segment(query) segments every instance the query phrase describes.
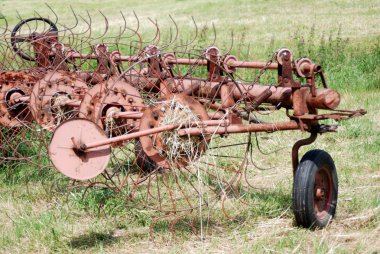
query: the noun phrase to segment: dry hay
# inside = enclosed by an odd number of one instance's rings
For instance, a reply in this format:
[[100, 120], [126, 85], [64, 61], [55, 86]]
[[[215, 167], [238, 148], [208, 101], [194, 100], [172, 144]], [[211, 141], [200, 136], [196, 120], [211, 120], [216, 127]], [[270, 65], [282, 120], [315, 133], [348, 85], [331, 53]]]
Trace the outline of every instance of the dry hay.
[[[160, 150], [159, 152], [161, 156], [163, 156], [169, 160], [169, 162], [176, 164], [181, 161], [184, 161], [188, 163], [196, 160], [199, 156], [201, 151], [199, 149], [200, 145], [202, 141], [202, 138], [194, 136], [180, 136], [177, 131], [168, 131], [160, 133], [160, 137], [165, 151]], [[175, 124], [180, 124], [179, 129], [185, 126], [189, 126], [192, 122], [192, 124], [200, 122], [199, 116], [193, 112], [189, 107], [176, 100], [175, 97], [170, 101], [167, 101], [168, 106], [164, 116], [160, 122], [160, 126]]]

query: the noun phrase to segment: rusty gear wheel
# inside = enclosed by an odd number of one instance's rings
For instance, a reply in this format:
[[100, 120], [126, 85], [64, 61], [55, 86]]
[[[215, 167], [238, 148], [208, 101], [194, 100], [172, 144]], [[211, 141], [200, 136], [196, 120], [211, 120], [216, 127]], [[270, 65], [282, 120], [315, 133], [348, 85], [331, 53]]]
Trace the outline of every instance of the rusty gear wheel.
[[[182, 112], [186, 115], [193, 113], [195, 117], [194, 118], [202, 121], [209, 120], [209, 117], [205, 107], [193, 98], [184, 94], [174, 94], [164, 98], [155, 105], [146, 109], [140, 123], [140, 129], [145, 130], [157, 127], [163, 124], [163, 121], [168, 120], [168, 116], [171, 117], [170, 114], [175, 111], [180, 112], [186, 108], [189, 109], [189, 112]], [[159, 133], [153, 135], [140, 137], [140, 142], [144, 151], [149, 158], [160, 166], [166, 168], [170, 167], [172, 165], [173, 161], [168, 160], [168, 149], [170, 149], [173, 144], [164, 141], [163, 133]], [[198, 139], [193, 141], [197, 144], [193, 144], [196, 146], [195, 150], [197, 154], [193, 154], [192, 156], [197, 156], [202, 152], [203, 152], [207, 144], [207, 139], [201, 137]], [[178, 165], [185, 166], [189, 163], [189, 158], [188, 158], [182, 154], [178, 154], [179, 157], [175, 158]], [[185, 140], [188, 137], [184, 137]], [[177, 141], [181, 143], [181, 140]]]
[[21, 126], [25, 122], [31, 122], [33, 119], [33, 117], [29, 110], [27, 103], [33, 87], [35, 83], [39, 79], [38, 75], [31, 75], [28, 71], [22, 72], [8, 72], [10, 71], [0, 73], [0, 125], [7, 127], [17, 127]]
[[78, 107], [81, 100], [87, 90], [87, 84], [80, 79], [73, 73], [62, 71], [51, 71], [46, 74], [44, 78], [37, 82], [33, 89], [30, 100], [30, 109], [37, 123], [46, 129], [53, 130], [63, 121], [78, 116]]
[[109, 137], [124, 134], [129, 131], [134, 130], [138, 130], [139, 126], [139, 119], [127, 119], [116, 116], [120, 113], [124, 112], [139, 113], [144, 106], [144, 102], [137, 89], [132, 86], [123, 79], [112, 78], [107, 81], [97, 84], [87, 92], [82, 101], [79, 111], [80, 111], [79, 116], [93, 121], [106, 131], [106, 132]]

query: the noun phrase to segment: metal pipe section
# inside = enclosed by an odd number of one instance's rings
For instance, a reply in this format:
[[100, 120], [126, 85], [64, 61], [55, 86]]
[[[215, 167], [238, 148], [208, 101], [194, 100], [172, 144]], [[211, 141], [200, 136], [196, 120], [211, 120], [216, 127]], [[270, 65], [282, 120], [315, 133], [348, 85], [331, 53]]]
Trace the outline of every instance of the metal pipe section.
[[144, 136], [149, 136], [147, 135], [155, 134], [160, 132], [171, 131], [176, 129], [182, 126], [184, 127], [201, 126], [205, 128], [207, 127], [205, 126], [225, 125], [229, 125], [229, 120], [206, 120], [208, 121], [203, 121], [190, 123], [185, 125], [182, 123], [167, 125], [154, 128], [123, 135], [107, 139], [100, 141], [84, 144], [81, 144], [80, 149], [85, 151], [86, 150], [97, 147], [114, 143], [122, 141], [126, 141]]
[[261, 132], [269, 132], [289, 130], [299, 129], [300, 128], [299, 124], [295, 121], [288, 121], [290, 122], [271, 123], [251, 124], [247, 125], [243, 125], [239, 124], [226, 126], [225, 127], [221, 126], [213, 126], [200, 129], [201, 128], [190, 128], [178, 130], [178, 135], [182, 136], [186, 135], [195, 136], [207, 134], [223, 134], [238, 133]]
[[[195, 90], [192, 94], [203, 98], [211, 98], [222, 99], [220, 86], [227, 86], [231, 87], [231, 91], [229, 91], [229, 96], [236, 100], [246, 98], [254, 100], [258, 98], [264, 93], [271, 94], [264, 102], [269, 103], [276, 106], [281, 103], [281, 106], [287, 108], [293, 108], [294, 97], [293, 99], [292, 87], [282, 87], [266, 85], [261, 85], [255, 84], [249, 85], [230, 82], [223, 84], [216, 82], [210, 82], [202, 80], [182, 79], [169, 79], [165, 81], [173, 90], [180, 92]], [[313, 96], [309, 87], [299, 87], [301, 97], [305, 99], [306, 106], [310, 108], [325, 109], [334, 109], [340, 104], [340, 97], [339, 93], [331, 89], [316, 89], [316, 96]]]
[[[268, 65], [266, 62], [256, 61], [239, 61], [229, 60], [227, 65], [234, 68], [244, 68], [257, 69], [261, 69], [265, 67], [268, 69], [275, 70], [279, 67], [277, 63], [272, 63]], [[195, 59], [173, 58], [165, 58], [165, 62], [170, 65], [193, 65], [206, 66], [208, 62], [207, 59]], [[98, 56], [95, 54], [86, 54], [74, 52], [69, 51], [66, 56], [67, 58], [80, 59], [98, 59]], [[114, 61], [131, 62], [146, 61], [148, 60], [137, 56], [131, 56], [115, 55], [113, 58]]]

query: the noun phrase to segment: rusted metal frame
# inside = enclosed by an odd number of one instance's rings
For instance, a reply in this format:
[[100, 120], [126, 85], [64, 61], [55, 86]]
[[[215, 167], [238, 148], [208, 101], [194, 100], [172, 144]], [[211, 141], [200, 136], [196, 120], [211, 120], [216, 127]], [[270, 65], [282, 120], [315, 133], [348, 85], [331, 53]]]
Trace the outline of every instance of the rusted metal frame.
[[218, 82], [221, 81], [221, 69], [219, 68], [220, 64], [220, 58], [219, 60], [220, 54], [220, 50], [215, 47], [211, 47], [207, 49], [205, 53], [207, 62], [207, 72], [208, 70], [207, 79], [210, 81], [214, 81]]
[[56, 55], [57, 53], [52, 52], [52, 45], [58, 43], [58, 33], [54, 32], [49, 33], [41, 35], [39, 34], [33, 34], [32, 37], [32, 42], [33, 48], [35, 55], [35, 63], [36, 61], [38, 67], [42, 67], [46, 68], [52, 66], [52, 61], [50, 55], [52, 54]]
[[52, 67], [53, 67], [57, 70], [69, 71], [67, 70], [69, 69], [68, 66], [66, 64], [66, 60], [64, 54], [64, 44], [57, 41], [57, 42], [51, 45], [51, 49], [53, 53], [54, 51], [54, 56], [52, 60]]
[[[300, 82], [294, 81], [293, 78], [292, 59], [292, 55], [289, 50], [285, 49], [286, 50], [280, 50], [278, 57], [279, 64], [278, 73], [278, 83], [280, 87], [287, 87], [291, 88], [292, 100], [293, 116], [302, 116], [309, 113], [309, 108], [307, 103], [305, 91], [301, 89], [301, 85]], [[314, 82], [314, 87], [312, 84], [311, 94], [312, 98], [316, 96], [315, 84]]]
[[[334, 109], [340, 104], [340, 95], [335, 90], [327, 89], [317, 89], [315, 98], [313, 97], [308, 87], [301, 87], [297, 93], [292, 95], [292, 88], [288, 87], [277, 87], [269, 85], [260, 85], [256, 84], [252, 85], [248, 85], [238, 84], [239, 88], [233, 87], [237, 85], [231, 81], [221, 86], [231, 86], [234, 100], [239, 100], [247, 97], [255, 99], [259, 102], [269, 103], [273, 105], [277, 105], [281, 102], [282, 107], [294, 109], [294, 100], [298, 103], [296, 107], [301, 108], [303, 112], [308, 112], [308, 108], [330, 109]], [[221, 95], [220, 82], [197, 81], [202, 83], [200, 88], [196, 86], [197, 92], [192, 94], [191, 90], [194, 86], [194, 81], [190, 78], [180, 80], [172, 79], [171, 87], [178, 92], [187, 91], [187, 94], [197, 95], [206, 98], [212, 98], [221, 99]], [[228, 98], [230, 92], [228, 88], [223, 92], [225, 97]], [[259, 99], [261, 94], [265, 100]], [[271, 91], [272, 94], [268, 97], [267, 97]], [[243, 94], [239, 91], [242, 90]]]
[[[165, 63], [169, 65], [192, 65], [207, 66], [207, 59], [196, 59], [174, 58], [165, 58]], [[229, 66], [237, 68], [260, 69], [266, 66], [266, 62], [256, 61], [229, 61], [228, 64]], [[87, 54], [70, 51], [68, 51], [66, 57], [76, 59], [97, 59], [97, 55], [93, 54]], [[114, 59], [115, 61], [126, 62], [138, 62], [140, 61], [145, 62], [149, 61], [146, 59], [144, 60], [137, 56], [129, 56], [117, 55]], [[279, 64], [273, 63], [266, 68], [272, 70], [277, 70]]]
[[104, 44], [99, 44], [95, 46], [95, 51], [97, 58], [96, 58], [98, 65], [94, 73], [101, 74], [109, 74], [110, 70], [108, 66], [109, 62], [109, 56], [108, 47]]
[[299, 163], [299, 150], [302, 146], [309, 145], [315, 141], [317, 137], [318, 132], [314, 130], [313, 129], [310, 133], [310, 135], [308, 138], [299, 140], [293, 145], [292, 150], [292, 160], [293, 172], [293, 176], [294, 176], [297, 170]]

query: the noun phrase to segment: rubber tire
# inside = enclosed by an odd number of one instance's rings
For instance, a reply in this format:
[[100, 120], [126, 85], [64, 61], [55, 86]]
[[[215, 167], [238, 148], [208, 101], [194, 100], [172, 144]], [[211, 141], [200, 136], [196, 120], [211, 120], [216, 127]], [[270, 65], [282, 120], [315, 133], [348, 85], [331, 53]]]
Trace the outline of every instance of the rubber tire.
[[[335, 215], [337, 205], [338, 193], [338, 178], [334, 162], [330, 155], [326, 151], [316, 149], [307, 152], [303, 157], [299, 164], [294, 178], [293, 193], [293, 209], [297, 225], [307, 228], [322, 228], [328, 225], [331, 220]], [[323, 168], [329, 172], [332, 182], [331, 199], [330, 207], [326, 210], [327, 214], [322, 218], [317, 217], [314, 208], [314, 187], [316, 174], [320, 168]]]
[[146, 154], [143, 149], [139, 140], [136, 140], [134, 148], [134, 152], [136, 157], [136, 162], [137, 166], [139, 166], [144, 173], [149, 173], [153, 171], [158, 167], [156, 163], [148, 156]]

